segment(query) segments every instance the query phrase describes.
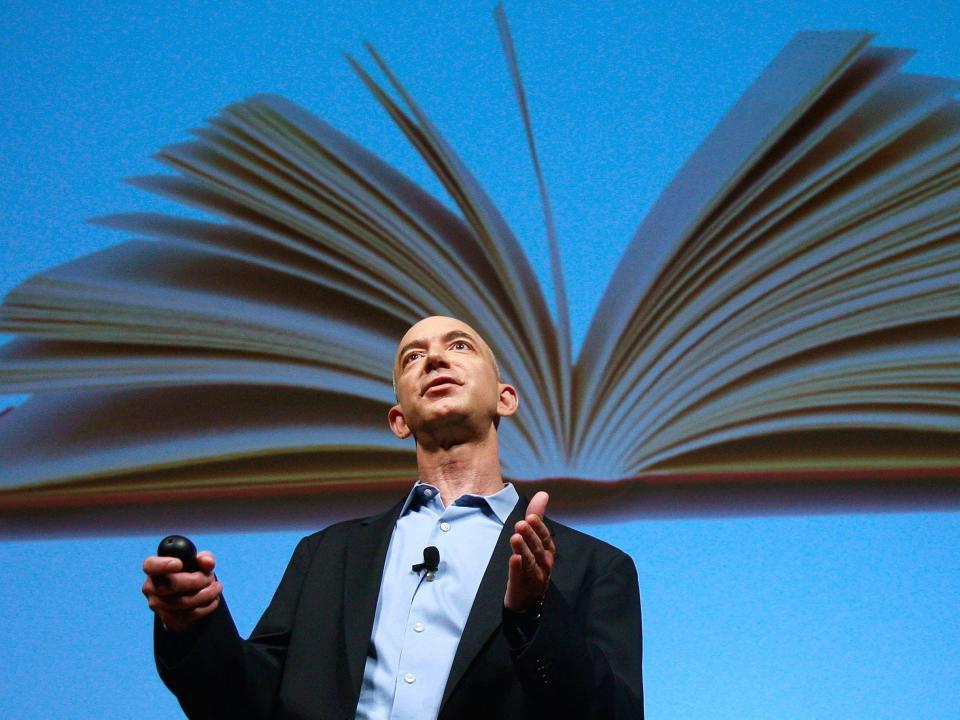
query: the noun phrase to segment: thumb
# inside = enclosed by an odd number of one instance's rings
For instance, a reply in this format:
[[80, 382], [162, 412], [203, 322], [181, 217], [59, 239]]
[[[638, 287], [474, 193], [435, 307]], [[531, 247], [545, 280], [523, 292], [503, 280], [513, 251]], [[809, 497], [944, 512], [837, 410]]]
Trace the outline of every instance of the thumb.
[[525, 515], [535, 514], [543, 518], [545, 514], [549, 498], [548, 492], [543, 491], [538, 491], [531, 500], [526, 511]]

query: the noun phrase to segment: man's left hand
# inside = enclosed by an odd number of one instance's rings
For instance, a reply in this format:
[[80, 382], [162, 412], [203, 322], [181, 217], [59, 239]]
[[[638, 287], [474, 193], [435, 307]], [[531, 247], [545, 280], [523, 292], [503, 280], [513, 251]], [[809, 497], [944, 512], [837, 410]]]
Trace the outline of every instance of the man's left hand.
[[534, 611], [538, 609], [547, 590], [557, 549], [553, 539], [543, 520], [549, 497], [546, 492], [541, 491], [535, 494], [528, 506], [524, 520], [517, 522], [510, 542], [513, 553], [509, 560], [508, 582], [504, 600], [505, 607], [516, 612]]

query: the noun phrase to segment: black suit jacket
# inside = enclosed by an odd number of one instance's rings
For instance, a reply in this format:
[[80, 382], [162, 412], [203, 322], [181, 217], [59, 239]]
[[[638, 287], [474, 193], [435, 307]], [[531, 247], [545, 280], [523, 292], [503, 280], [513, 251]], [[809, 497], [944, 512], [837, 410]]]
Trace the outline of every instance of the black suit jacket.
[[[175, 693], [188, 717], [194, 720], [273, 718], [287, 720], [353, 718], [356, 712], [386, 554], [402, 502], [383, 515], [336, 524], [300, 541], [271, 603], [248, 640], [240, 639], [225, 602], [186, 637], [173, 635], [155, 623], [156, 662], [164, 683]], [[643, 717], [640, 603], [636, 572], [631, 559], [616, 548], [556, 522], [546, 520], [559, 548], [539, 624], [531, 640], [521, 647], [509, 643], [504, 629], [503, 600], [513, 524], [522, 518], [527, 501], [521, 497], [501, 533], [483, 577], [452, 665], [439, 714], [440, 720], [550, 718], [635, 720]]]

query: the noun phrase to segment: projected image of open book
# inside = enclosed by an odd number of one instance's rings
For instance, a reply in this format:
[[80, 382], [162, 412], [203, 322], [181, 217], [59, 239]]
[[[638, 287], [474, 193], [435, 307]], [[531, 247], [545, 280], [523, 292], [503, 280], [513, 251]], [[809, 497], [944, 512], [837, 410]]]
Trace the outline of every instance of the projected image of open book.
[[[396, 440], [386, 428], [394, 344], [412, 322], [431, 313], [461, 317], [488, 339], [523, 400], [520, 413], [500, 427], [505, 476], [557, 489], [555, 508], [613, 514], [643, 510], [645, 488], [671, 493], [692, 484], [734, 497], [737, 487], [798, 483], [799, 488], [877, 482], [956, 485], [960, 463], [960, 127], [955, 81], [903, 73], [909, 51], [873, 46], [864, 32], [810, 32], [795, 37], [715, 128], [663, 193], [628, 246], [574, 361], [556, 235], [543, 194], [556, 298], [549, 304], [518, 242], [487, 195], [376, 53], [371, 54], [384, 84], [355, 62], [358, 75], [445, 186], [456, 212], [335, 129], [282, 97], [261, 96], [227, 107], [189, 142], [164, 149], [158, 158], [176, 173], [134, 179], [135, 185], [210, 213], [210, 222], [141, 212], [98, 219], [137, 238], [32, 277], [5, 297], [0, 330], [16, 337], [0, 349], [0, 393], [34, 393], [27, 402], [0, 416], [3, 521], [54, 513], [106, 522], [172, 501], [174, 507], [232, 506], [235, 518], [259, 518], [368, 500], [371, 508], [415, 476], [413, 444]], [[526, 127], [530, 126], [509, 33], [498, 16]]]

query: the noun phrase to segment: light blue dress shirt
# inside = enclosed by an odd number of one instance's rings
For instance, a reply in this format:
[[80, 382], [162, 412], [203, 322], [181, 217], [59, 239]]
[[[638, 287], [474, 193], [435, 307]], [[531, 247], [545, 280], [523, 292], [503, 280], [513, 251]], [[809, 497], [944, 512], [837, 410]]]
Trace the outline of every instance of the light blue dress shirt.
[[[397, 521], [387, 554], [356, 717], [360, 720], [426, 720], [437, 716], [452, 662], [483, 575], [504, 523], [520, 498], [511, 483], [492, 496], [463, 495], [445, 509], [437, 487], [418, 483], [411, 491]], [[437, 546], [440, 556], [439, 570], [430, 579], [425, 572], [413, 572], [412, 565], [423, 562], [423, 549], [428, 546]]]

